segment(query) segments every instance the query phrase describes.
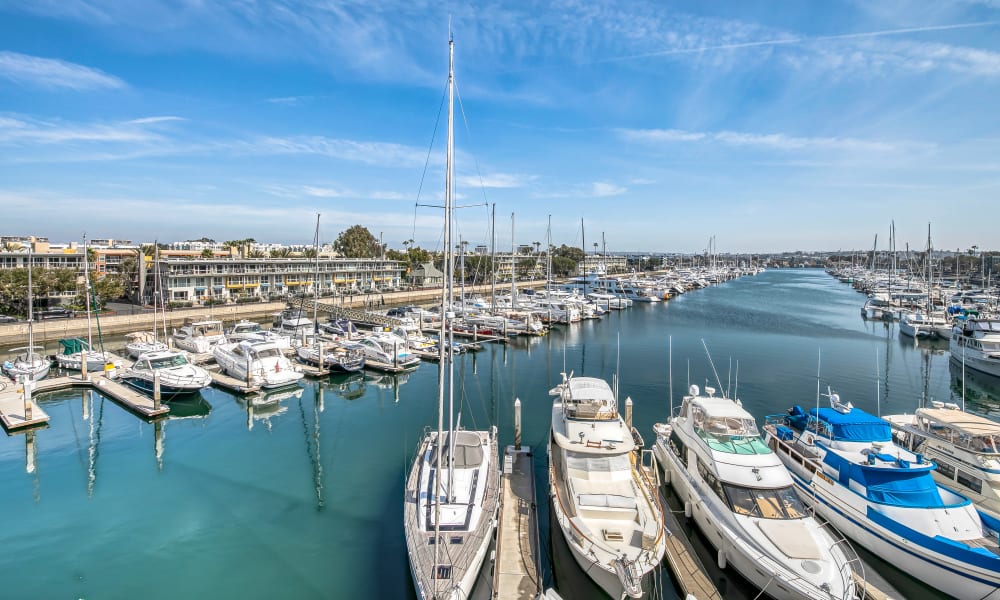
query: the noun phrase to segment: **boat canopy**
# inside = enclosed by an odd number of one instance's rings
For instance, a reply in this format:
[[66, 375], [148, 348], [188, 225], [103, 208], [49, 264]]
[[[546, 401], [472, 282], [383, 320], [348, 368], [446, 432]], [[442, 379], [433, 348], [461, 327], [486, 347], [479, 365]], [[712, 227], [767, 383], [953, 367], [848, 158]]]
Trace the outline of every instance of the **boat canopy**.
[[831, 408], [810, 409], [807, 415], [800, 406], [795, 406], [790, 413], [790, 422], [795, 428], [802, 430], [815, 428], [815, 422], [818, 421], [821, 431], [832, 439], [840, 441], [867, 442], [886, 442], [891, 441], [891, 428], [887, 421], [857, 408], [852, 408], [847, 414]]
[[940, 508], [945, 506], [936, 483], [931, 474], [932, 469], [924, 467], [912, 467], [908, 464], [903, 465], [900, 461], [894, 461], [892, 465], [871, 465], [853, 463], [833, 451], [828, 451], [822, 461], [838, 470], [842, 484], [847, 485], [852, 481], [864, 487], [867, 499], [879, 503], [905, 507]]

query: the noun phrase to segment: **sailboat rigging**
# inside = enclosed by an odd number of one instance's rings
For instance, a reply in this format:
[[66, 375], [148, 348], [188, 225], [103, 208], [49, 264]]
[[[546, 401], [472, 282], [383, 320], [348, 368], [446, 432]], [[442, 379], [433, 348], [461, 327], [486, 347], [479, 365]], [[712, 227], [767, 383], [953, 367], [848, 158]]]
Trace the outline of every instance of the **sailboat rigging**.
[[[454, 41], [449, 39], [448, 113], [445, 187], [444, 260], [445, 282], [442, 286], [440, 335], [439, 354], [438, 390], [438, 419], [436, 431], [426, 431], [407, 479], [404, 500], [404, 524], [411, 571], [419, 598], [456, 599], [469, 597], [490, 543], [495, 526], [499, 502], [499, 477], [496, 426], [482, 432], [461, 429], [461, 413], [454, 415], [454, 346], [451, 322], [454, 318], [453, 295], [455, 265], [452, 245], [454, 184], [453, 171], [454, 137]], [[448, 403], [448, 422], [446, 428], [444, 418], [446, 394]]]

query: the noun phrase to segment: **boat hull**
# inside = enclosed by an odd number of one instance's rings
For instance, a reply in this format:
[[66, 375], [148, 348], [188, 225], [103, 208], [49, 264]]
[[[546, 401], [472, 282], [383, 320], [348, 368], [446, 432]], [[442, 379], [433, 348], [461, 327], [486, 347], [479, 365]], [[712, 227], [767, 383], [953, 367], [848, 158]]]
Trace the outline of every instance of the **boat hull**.
[[[165, 384], [161, 381], [160, 389], [161, 399], [168, 401], [176, 399], [189, 398], [200, 393], [203, 388], [202, 386], [177, 386]], [[154, 394], [154, 385], [152, 381], [143, 378], [135, 377], [122, 377], [121, 381], [126, 384], [143, 393], [150, 396]]]

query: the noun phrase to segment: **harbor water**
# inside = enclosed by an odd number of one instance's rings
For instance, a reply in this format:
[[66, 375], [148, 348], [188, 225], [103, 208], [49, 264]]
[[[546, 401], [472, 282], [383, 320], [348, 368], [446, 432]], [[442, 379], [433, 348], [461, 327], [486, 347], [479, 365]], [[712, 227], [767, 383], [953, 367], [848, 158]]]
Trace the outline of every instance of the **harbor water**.
[[[402, 523], [404, 481], [424, 427], [437, 427], [437, 365], [429, 362], [403, 375], [357, 374], [302, 382], [299, 388], [248, 400], [211, 388], [195, 400], [171, 404], [171, 416], [156, 423], [144, 422], [94, 391], [71, 391], [35, 398], [52, 419], [47, 428], [0, 437], [0, 513], [7, 516], [0, 531], [3, 598], [264, 598], [413, 598]], [[517, 339], [506, 345], [492, 344], [457, 359], [454, 413], [468, 429], [498, 425], [501, 444], [513, 443], [513, 401], [520, 397], [523, 407], [523, 443], [534, 447], [545, 580], [566, 598], [602, 597], [573, 561], [549, 518], [545, 447], [551, 417], [549, 389], [560, 381], [560, 372], [619, 379], [620, 398], [634, 401], [634, 423], [650, 443], [653, 423], [665, 420], [690, 384], [727, 389], [759, 420], [797, 404], [812, 406], [828, 386], [858, 407], [883, 414], [911, 412], [923, 401], [965, 402], [969, 410], [995, 417], [1000, 407], [1000, 384], [950, 363], [946, 343], [900, 339], [895, 324], [861, 320], [862, 295], [818, 269], [770, 271], [689, 293], [667, 302], [644, 304], [591, 321], [557, 328], [545, 337]], [[873, 559], [886, 578], [907, 597], [936, 597], [936, 593]], [[731, 573], [711, 572], [727, 598], [753, 598], [758, 594]], [[666, 569], [654, 583], [654, 596], [675, 598]], [[705, 563], [714, 564], [714, 555], [692, 531]]]

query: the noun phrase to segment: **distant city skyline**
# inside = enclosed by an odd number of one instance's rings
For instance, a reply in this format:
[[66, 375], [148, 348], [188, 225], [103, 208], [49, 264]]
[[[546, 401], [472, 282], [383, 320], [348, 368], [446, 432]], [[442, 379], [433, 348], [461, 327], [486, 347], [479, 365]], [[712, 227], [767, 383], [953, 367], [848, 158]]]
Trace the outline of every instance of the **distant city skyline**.
[[924, 248], [929, 222], [934, 248], [997, 250], [1000, 205], [1000, 0], [833, 2], [805, 4], [581, 1], [504, 3], [205, 1], [46, 0], [0, 4], [0, 235], [39, 235], [66, 242], [92, 237], [139, 240], [240, 239], [310, 245], [318, 212], [323, 241], [358, 223], [395, 249], [408, 240], [431, 250], [441, 247], [441, 208], [442, 190], [448, 22], [456, 43], [456, 161], [458, 234], [473, 246], [489, 243], [489, 206], [496, 206], [497, 248], [510, 250], [512, 212], [515, 244], [543, 243], [551, 214], [553, 243], [592, 248], [604, 236], [609, 251], [702, 253], [713, 237], [719, 254], [846, 249], [887, 248], [890, 221], [895, 223], [897, 250]]

